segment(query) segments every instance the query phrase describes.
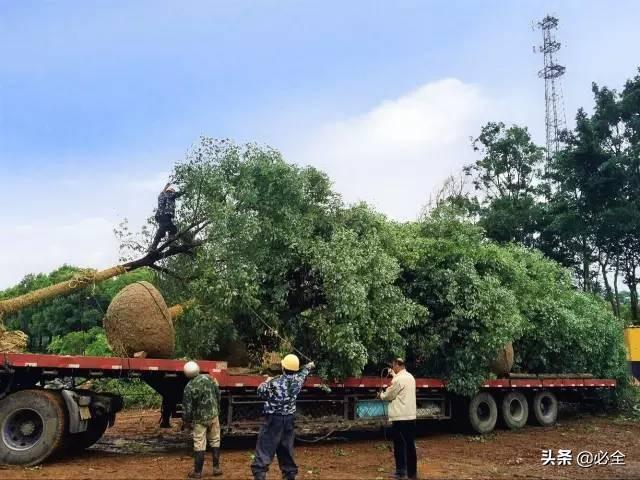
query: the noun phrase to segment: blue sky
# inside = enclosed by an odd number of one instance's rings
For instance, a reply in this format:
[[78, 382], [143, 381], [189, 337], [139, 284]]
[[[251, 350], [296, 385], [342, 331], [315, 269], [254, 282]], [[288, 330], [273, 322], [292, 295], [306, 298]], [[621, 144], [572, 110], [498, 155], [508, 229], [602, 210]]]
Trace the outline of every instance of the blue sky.
[[543, 59], [531, 51], [541, 34], [530, 25], [549, 11], [560, 17], [560, 61], [568, 67], [563, 86], [568, 121], [579, 106], [591, 106], [591, 81], [619, 88], [640, 64], [637, 47], [640, 43], [640, 1], [453, 1], [347, 2], [275, 1], [228, 2], [164, 1], [0, 1], [0, 178], [4, 180], [0, 197], [7, 234], [0, 242], [0, 288], [11, 284], [30, 271], [46, 271], [64, 262], [91, 267], [104, 267], [117, 260], [117, 246], [110, 230], [125, 216], [138, 226], [150, 211], [167, 172], [201, 134], [267, 143], [281, 150], [289, 161], [317, 166], [329, 172], [346, 201], [366, 200], [396, 219], [413, 218], [444, 178], [474, 158], [468, 140], [487, 119], [527, 124], [538, 141], [543, 142], [543, 83], [535, 76]]

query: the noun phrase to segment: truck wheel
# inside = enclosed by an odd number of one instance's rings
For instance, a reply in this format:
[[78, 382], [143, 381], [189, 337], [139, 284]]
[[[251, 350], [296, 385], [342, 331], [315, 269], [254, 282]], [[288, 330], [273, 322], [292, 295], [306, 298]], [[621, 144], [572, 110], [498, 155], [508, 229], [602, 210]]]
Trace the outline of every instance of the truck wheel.
[[496, 402], [491, 394], [487, 392], [480, 392], [473, 397], [469, 404], [468, 411], [469, 422], [470, 422], [472, 429], [481, 434], [489, 433], [494, 429], [498, 415]]
[[102, 437], [108, 426], [108, 419], [105, 417], [98, 417], [89, 421], [86, 432], [72, 434], [68, 434], [65, 439], [65, 450], [68, 452], [78, 452], [86, 449], [95, 444]]
[[521, 392], [509, 392], [503, 397], [501, 407], [502, 419], [506, 427], [512, 430], [522, 428], [527, 422], [529, 411], [526, 397]]
[[531, 423], [541, 426], [550, 426], [556, 423], [558, 412], [558, 402], [555, 394], [549, 391], [539, 391], [534, 396], [532, 400], [529, 416], [529, 419]]
[[27, 465], [35, 465], [42, 462], [58, 450], [62, 444], [66, 427], [67, 418], [63, 400], [60, 395], [52, 391], [42, 390], [23, 390], [5, 397], [0, 403], [0, 463]]

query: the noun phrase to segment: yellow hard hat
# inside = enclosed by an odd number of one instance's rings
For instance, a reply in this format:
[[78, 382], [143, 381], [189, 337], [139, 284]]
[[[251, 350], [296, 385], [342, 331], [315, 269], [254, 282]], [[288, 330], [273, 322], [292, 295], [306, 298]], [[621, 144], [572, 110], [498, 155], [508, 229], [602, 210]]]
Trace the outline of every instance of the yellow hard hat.
[[293, 354], [288, 354], [282, 359], [281, 364], [284, 369], [291, 371], [298, 371], [300, 366], [300, 364], [299, 360], [297, 356]]

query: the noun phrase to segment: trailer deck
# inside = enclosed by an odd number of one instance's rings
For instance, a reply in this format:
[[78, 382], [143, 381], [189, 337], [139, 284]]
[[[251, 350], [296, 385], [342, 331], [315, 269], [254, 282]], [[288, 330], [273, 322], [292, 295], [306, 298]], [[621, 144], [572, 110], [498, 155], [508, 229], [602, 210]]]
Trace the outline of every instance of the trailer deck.
[[[37, 464], [61, 448], [85, 448], [96, 442], [108, 427], [114, 424], [116, 414], [122, 407], [122, 400], [118, 395], [94, 392], [76, 387], [75, 378], [98, 379], [105, 378], [138, 379], [146, 383], [162, 396], [161, 425], [169, 428], [171, 418], [180, 418], [182, 396], [187, 380], [183, 373], [184, 360], [46, 355], [42, 354], [0, 354], [0, 463]], [[558, 412], [558, 401], [584, 402], [599, 398], [599, 393], [616, 388], [615, 380], [590, 377], [584, 374], [560, 374], [556, 375], [522, 375], [488, 380], [481, 385], [477, 394], [469, 399], [448, 392], [446, 380], [437, 378], [416, 378], [417, 420], [463, 419], [476, 432], [482, 434], [492, 431], [500, 418], [508, 428], [519, 429], [528, 421], [543, 426], [554, 425]], [[316, 376], [309, 376], [297, 400], [296, 426], [299, 433], [314, 434], [353, 429], [378, 428], [388, 423], [386, 402], [376, 399], [377, 392], [389, 385], [391, 379], [380, 377], [355, 377], [327, 382]], [[265, 379], [260, 375], [234, 374], [225, 361], [198, 361], [201, 370], [217, 380], [221, 389], [220, 424], [225, 435], [256, 434], [260, 426], [263, 401], [257, 397], [256, 387]], [[56, 386], [53, 379], [74, 379]]]
[[[32, 377], [52, 378], [61, 377], [83, 377], [87, 378], [102, 377], [114, 378], [123, 377], [135, 378], [152, 373], [157, 373], [169, 378], [182, 376], [184, 360], [148, 359], [108, 357], [67, 356], [40, 354], [21, 354], [5, 353], [0, 355], [0, 362], [6, 368], [23, 371]], [[482, 389], [508, 389], [512, 388], [525, 389], [555, 388], [559, 389], [568, 388], [576, 389], [585, 388], [616, 388], [616, 381], [612, 379], [586, 378], [576, 375], [569, 378], [566, 373], [562, 378], [558, 377], [548, 378], [545, 374], [534, 378], [504, 378], [488, 380], [482, 384]], [[254, 389], [265, 379], [262, 375], [237, 375], [228, 373], [226, 361], [197, 361], [202, 370], [217, 380], [222, 389]], [[307, 389], [320, 388], [324, 386], [341, 389], [374, 389], [385, 388], [389, 385], [387, 377], [381, 381], [380, 377], [369, 377], [349, 378], [325, 383], [320, 377], [309, 376], [304, 384]], [[446, 388], [446, 380], [435, 378], [418, 378], [416, 380], [416, 388], [420, 390], [442, 390]]]

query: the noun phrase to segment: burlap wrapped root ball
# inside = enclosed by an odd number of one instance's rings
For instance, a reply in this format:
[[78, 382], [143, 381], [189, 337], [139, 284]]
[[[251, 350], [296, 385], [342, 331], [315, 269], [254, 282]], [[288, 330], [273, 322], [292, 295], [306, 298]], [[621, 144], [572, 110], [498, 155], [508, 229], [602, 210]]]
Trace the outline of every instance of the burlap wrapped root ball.
[[490, 365], [491, 371], [498, 376], [506, 376], [510, 373], [514, 363], [514, 351], [512, 342], [508, 342], [506, 345], [498, 350], [496, 358]]
[[113, 299], [108, 308], [103, 322], [108, 341], [112, 349], [117, 355], [130, 357], [139, 352], [146, 352], [146, 356], [152, 358], [170, 358], [174, 355], [175, 343], [175, 331], [169, 310], [160, 292], [150, 282], [140, 281], [129, 285], [120, 291]]
[[0, 324], [0, 353], [23, 353], [26, 351], [28, 344], [28, 336], [23, 332], [18, 330], [12, 331], [8, 331], [4, 326]]

